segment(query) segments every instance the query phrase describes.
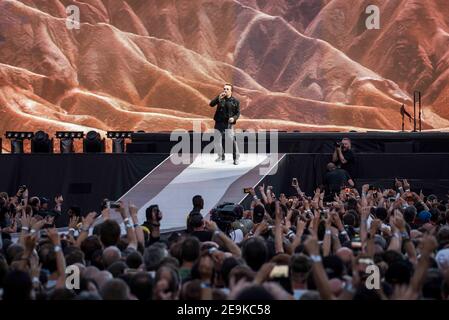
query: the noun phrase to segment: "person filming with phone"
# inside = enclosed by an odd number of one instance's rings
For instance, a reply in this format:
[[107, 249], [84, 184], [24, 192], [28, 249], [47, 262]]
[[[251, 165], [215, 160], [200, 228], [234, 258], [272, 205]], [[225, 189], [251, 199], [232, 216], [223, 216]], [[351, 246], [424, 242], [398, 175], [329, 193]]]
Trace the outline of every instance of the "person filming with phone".
[[354, 153], [352, 149], [351, 140], [348, 138], [343, 138], [340, 142], [336, 142], [335, 149], [332, 156], [332, 162], [338, 167], [347, 171], [352, 178], [354, 174], [354, 168], [355, 158]]
[[147, 242], [148, 246], [160, 240], [160, 225], [161, 225], [160, 221], [162, 220], [163, 216], [162, 211], [160, 210], [158, 205], [150, 205], [146, 210], [146, 220], [142, 225], [142, 226], [147, 228], [150, 232], [149, 238]]

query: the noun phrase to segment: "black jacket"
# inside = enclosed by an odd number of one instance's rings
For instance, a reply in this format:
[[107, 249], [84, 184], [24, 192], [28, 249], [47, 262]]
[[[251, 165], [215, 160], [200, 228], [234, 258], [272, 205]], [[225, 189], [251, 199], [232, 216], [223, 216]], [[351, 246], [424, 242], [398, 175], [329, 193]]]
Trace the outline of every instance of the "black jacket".
[[235, 124], [240, 115], [240, 105], [238, 100], [232, 96], [230, 98], [226, 98], [219, 100], [218, 96], [211, 101], [209, 105], [213, 107], [217, 105], [217, 108], [214, 117], [214, 121], [221, 123], [228, 123], [230, 117], [234, 118], [234, 124]]

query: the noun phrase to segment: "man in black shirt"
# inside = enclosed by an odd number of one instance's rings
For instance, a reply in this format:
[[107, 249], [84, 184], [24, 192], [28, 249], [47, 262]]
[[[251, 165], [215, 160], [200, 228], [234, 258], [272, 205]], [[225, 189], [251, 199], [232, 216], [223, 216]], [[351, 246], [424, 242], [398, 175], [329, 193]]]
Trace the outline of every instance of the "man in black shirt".
[[332, 162], [327, 164], [327, 168], [328, 172], [325, 175], [324, 179], [324, 183], [328, 192], [329, 197], [332, 198], [335, 193], [339, 194], [341, 188], [347, 186], [354, 187], [354, 183], [346, 170], [339, 168]]
[[337, 143], [332, 158], [332, 162], [338, 167], [343, 169], [347, 171], [352, 178], [354, 172], [353, 168], [355, 160], [354, 154], [351, 148], [351, 140], [348, 138], [343, 138], [341, 142]]
[[217, 108], [214, 116], [215, 124], [214, 128], [217, 130], [218, 134], [215, 138], [216, 145], [216, 149], [219, 155], [216, 161], [224, 161], [225, 157], [225, 151], [223, 145], [223, 141], [226, 139], [231, 139], [233, 146], [233, 156], [234, 164], [238, 165], [239, 153], [235, 137], [233, 127], [240, 115], [240, 110], [239, 101], [232, 96], [233, 88], [232, 84], [224, 84], [223, 92], [210, 102], [211, 107], [217, 106]]
[[199, 213], [193, 213], [189, 215], [187, 226], [188, 233], [192, 236], [194, 236], [198, 238], [201, 242], [210, 241], [212, 240], [213, 232], [206, 230], [205, 226], [205, 222], [203, 216]]

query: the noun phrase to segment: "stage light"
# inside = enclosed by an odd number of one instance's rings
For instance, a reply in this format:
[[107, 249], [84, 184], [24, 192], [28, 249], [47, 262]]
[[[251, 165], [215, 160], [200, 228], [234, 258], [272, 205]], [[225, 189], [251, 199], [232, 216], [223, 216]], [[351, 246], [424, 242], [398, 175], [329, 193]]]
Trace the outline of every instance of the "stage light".
[[80, 131], [57, 131], [56, 134], [56, 138], [60, 139], [60, 152], [63, 153], [71, 153], [75, 152], [73, 144], [73, 140], [76, 139], [82, 139], [84, 136], [84, 132]]
[[112, 139], [117, 138], [131, 138], [133, 133], [133, 131], [108, 131], [107, 133], [107, 137]]
[[133, 133], [132, 131], [108, 131], [107, 133], [107, 137], [111, 139], [112, 139], [112, 152], [115, 153], [121, 153], [125, 152], [125, 139], [127, 138], [131, 138]]
[[92, 130], [87, 133], [86, 136], [83, 141], [83, 151], [86, 153], [95, 153], [104, 152], [105, 150], [105, 139], [101, 139], [101, 137], [99, 133], [95, 131]]
[[10, 140], [11, 152], [16, 154], [23, 153], [23, 140], [30, 139], [34, 138], [34, 134], [33, 132], [13, 131], [7, 131], [5, 135], [6, 138]]
[[34, 135], [34, 136], [31, 140], [31, 152], [34, 153], [53, 153], [53, 139], [49, 139], [49, 135], [43, 131], [37, 131]]

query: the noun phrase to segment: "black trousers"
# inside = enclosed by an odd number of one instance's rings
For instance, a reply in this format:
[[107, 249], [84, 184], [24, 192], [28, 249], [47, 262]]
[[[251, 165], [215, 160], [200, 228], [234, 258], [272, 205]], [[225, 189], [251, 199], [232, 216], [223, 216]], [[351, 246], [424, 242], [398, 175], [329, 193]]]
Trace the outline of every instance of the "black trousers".
[[218, 138], [217, 135], [214, 140], [215, 142], [215, 149], [218, 154], [225, 160], [225, 151], [226, 141], [232, 141], [233, 157], [234, 160], [239, 158], [239, 152], [237, 143], [232, 124], [220, 122], [216, 122], [214, 128], [216, 130], [216, 134], [218, 134]]

